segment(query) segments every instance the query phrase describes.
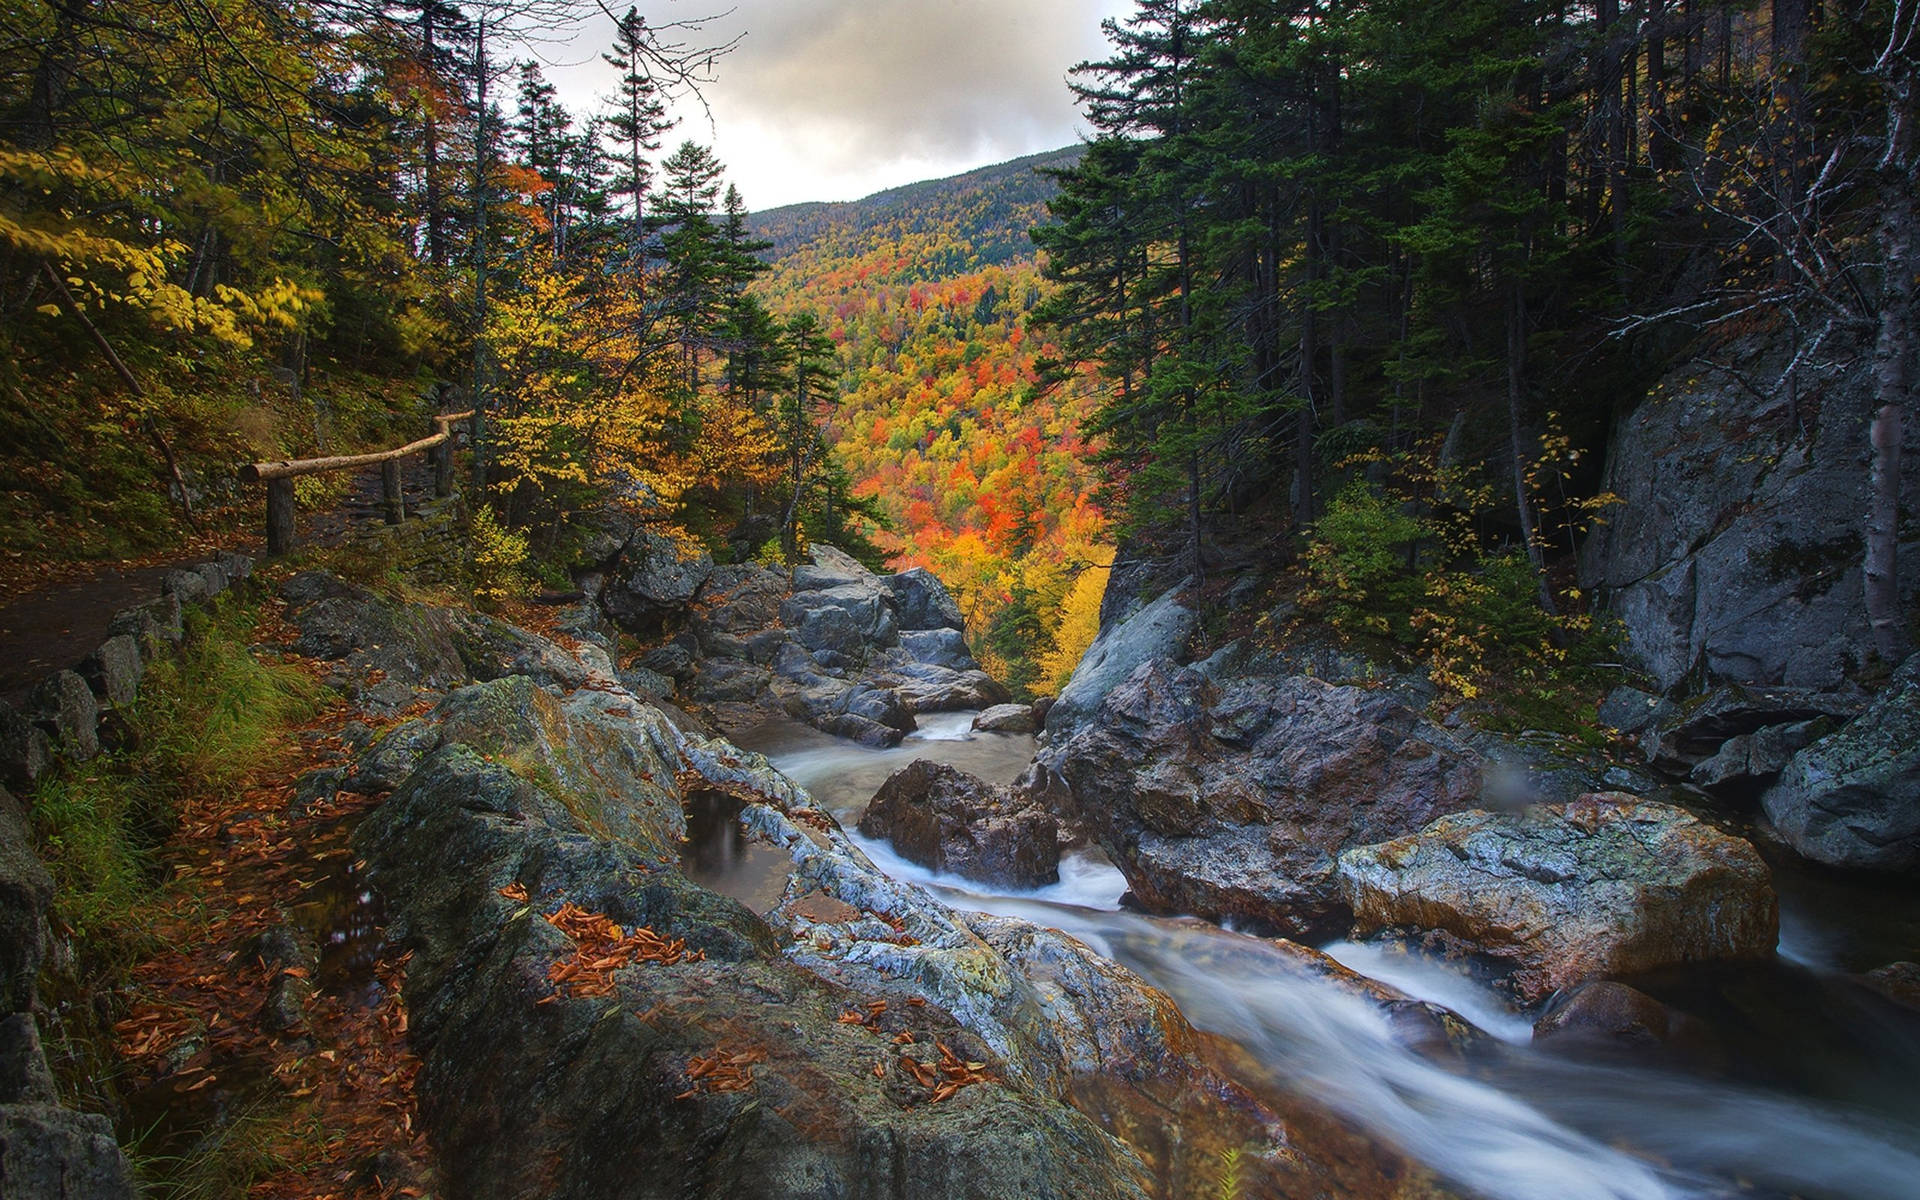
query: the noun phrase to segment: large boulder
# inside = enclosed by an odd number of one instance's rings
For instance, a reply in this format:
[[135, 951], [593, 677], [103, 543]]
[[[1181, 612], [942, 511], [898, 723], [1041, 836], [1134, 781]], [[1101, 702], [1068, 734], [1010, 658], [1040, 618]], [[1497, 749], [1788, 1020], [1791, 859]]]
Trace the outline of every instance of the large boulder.
[[924, 568], [916, 567], [906, 571], [880, 578], [880, 583], [888, 589], [894, 600], [901, 628], [908, 630], [946, 630], [965, 631], [964, 615], [943, 583]]
[[834, 546], [823, 544], [816, 544], [808, 548], [809, 561], [794, 567], [793, 586], [794, 591], [821, 590], [848, 585], [867, 587], [879, 587], [879, 578], [852, 556]]
[[929, 663], [896, 661], [889, 665], [882, 662], [870, 677], [874, 684], [895, 691], [912, 713], [927, 713], [989, 708], [1008, 700], [1008, 691], [978, 668], [958, 670]]
[[1687, 962], [1764, 958], [1772, 953], [1778, 935], [1778, 909], [1766, 864], [1748, 842], [1714, 830], [1677, 808], [1617, 793], [1589, 795], [1569, 804], [1537, 806], [1516, 814], [1471, 811], [1443, 816], [1416, 833], [1345, 852], [1339, 859], [1338, 876], [1361, 936], [1385, 929], [1441, 933], [1453, 943], [1507, 965], [1514, 990], [1528, 1003], [1587, 979], [1648, 971]]
[[1000, 704], [987, 709], [974, 718], [971, 728], [977, 731], [1029, 734], [1036, 732], [1037, 723], [1032, 705], [1018, 704]]
[[1180, 662], [1185, 658], [1185, 645], [1196, 627], [1196, 614], [1181, 601], [1179, 587], [1166, 592], [1124, 620], [1103, 628], [1080, 660], [1046, 717], [1046, 733], [1056, 741], [1070, 736], [1096, 713], [1106, 695], [1148, 661]]
[[715, 566], [704, 551], [686, 549], [669, 537], [651, 530], [636, 530], [619, 553], [617, 563], [605, 578], [600, 595], [600, 606], [623, 630], [648, 637], [682, 618], [712, 574]]
[[1031, 888], [1058, 882], [1058, 824], [1043, 807], [1017, 805], [1011, 793], [948, 765], [920, 759], [885, 780], [858, 820], [860, 833], [889, 841], [904, 858], [929, 868], [996, 885]]
[[903, 630], [900, 635], [901, 648], [911, 660], [958, 670], [976, 669], [978, 664], [971, 655], [962, 632], [954, 627], [928, 630]]
[[[1603, 489], [1622, 498], [1582, 547], [1581, 584], [1598, 592], [1626, 629], [1626, 652], [1667, 692], [1697, 673], [1734, 682], [1832, 687], [1874, 654], [1863, 602], [1861, 513], [1867, 509], [1866, 432], [1873, 403], [1870, 354], [1860, 353], [1848, 368], [1829, 373], [1801, 372], [1797, 385], [1755, 391], [1727, 373], [1700, 370], [1697, 357], [1656, 386], [1640, 404], [1621, 418], [1611, 438]], [[1719, 349], [1715, 355], [1762, 379], [1781, 375], [1796, 348], [1780, 333], [1761, 332]], [[1900, 596], [1911, 606], [1920, 586], [1920, 543], [1901, 546]], [[1920, 512], [1920, 473], [1908, 472], [1901, 507]]]
[[1046, 747], [1040, 759], [1066, 780], [1093, 835], [1125, 874], [1136, 900], [1151, 912], [1192, 914], [1297, 935], [1335, 933], [1347, 925], [1346, 903], [1333, 876], [1334, 859], [1342, 850], [1406, 833], [1475, 801], [1482, 783], [1479, 757], [1389, 693], [1333, 685], [1305, 676], [1251, 676], [1216, 684], [1196, 670], [1148, 662], [1111, 690], [1081, 733]]
[[1858, 718], [1794, 754], [1761, 801], [1770, 820], [1787, 843], [1805, 857], [1836, 867], [1911, 872], [1920, 869], [1920, 654], [1903, 663], [1886, 688]]
[[890, 603], [876, 586], [851, 581], [820, 590], [797, 591], [780, 606], [780, 619], [798, 643], [812, 651], [830, 651], [850, 659], [863, 659], [870, 648], [897, 645], [898, 630]]

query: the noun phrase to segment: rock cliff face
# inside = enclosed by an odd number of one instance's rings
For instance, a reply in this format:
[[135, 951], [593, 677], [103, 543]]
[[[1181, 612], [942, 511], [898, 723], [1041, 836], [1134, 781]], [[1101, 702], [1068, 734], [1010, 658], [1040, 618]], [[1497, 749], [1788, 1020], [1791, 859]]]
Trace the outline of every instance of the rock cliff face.
[[[1862, 515], [1867, 508], [1867, 434], [1872, 388], [1863, 354], [1859, 365], [1827, 376], [1807, 373], [1797, 390], [1766, 388], [1763, 396], [1744, 380], [1773, 381], [1790, 357], [1776, 341], [1757, 334], [1714, 352], [1713, 359], [1741, 365], [1738, 375], [1694, 362], [1673, 373], [1618, 423], [1611, 441], [1604, 486], [1622, 499], [1583, 547], [1581, 578], [1626, 625], [1628, 653], [1667, 691], [1694, 677], [1741, 683], [1834, 687], [1868, 659], [1871, 645], [1861, 592]], [[1920, 586], [1920, 543], [1909, 541], [1901, 547], [1902, 592], [1909, 605]], [[1903, 508], [1920, 507], [1920, 472], [1909, 454]]]

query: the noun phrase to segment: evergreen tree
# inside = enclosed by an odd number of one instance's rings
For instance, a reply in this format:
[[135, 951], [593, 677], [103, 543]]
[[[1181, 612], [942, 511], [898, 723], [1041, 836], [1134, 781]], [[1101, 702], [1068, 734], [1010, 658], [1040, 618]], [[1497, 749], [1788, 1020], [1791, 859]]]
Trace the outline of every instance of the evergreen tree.
[[602, 58], [619, 73], [617, 87], [601, 126], [614, 169], [606, 190], [626, 199], [630, 255], [642, 255], [647, 233], [647, 197], [654, 179], [648, 156], [660, 149], [662, 136], [674, 123], [666, 117], [665, 104], [648, 66], [646, 57], [652, 36], [637, 8], [630, 7], [616, 23], [614, 43]]

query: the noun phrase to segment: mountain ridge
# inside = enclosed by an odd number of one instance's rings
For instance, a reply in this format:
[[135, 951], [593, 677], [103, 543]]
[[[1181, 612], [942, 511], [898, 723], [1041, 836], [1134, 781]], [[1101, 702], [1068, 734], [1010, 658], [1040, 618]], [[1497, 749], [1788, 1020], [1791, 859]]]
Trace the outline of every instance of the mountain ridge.
[[1046, 203], [1058, 189], [1041, 171], [1068, 167], [1079, 160], [1085, 146], [1077, 144], [981, 167], [950, 176], [895, 186], [856, 200], [799, 202], [749, 214], [748, 227], [755, 235], [773, 243], [766, 260], [779, 264], [812, 247], [845, 251], [856, 241], [882, 239], [898, 241], [938, 229], [971, 250], [970, 260], [927, 263], [925, 278], [1013, 260], [1033, 252], [1025, 231], [1046, 218]]

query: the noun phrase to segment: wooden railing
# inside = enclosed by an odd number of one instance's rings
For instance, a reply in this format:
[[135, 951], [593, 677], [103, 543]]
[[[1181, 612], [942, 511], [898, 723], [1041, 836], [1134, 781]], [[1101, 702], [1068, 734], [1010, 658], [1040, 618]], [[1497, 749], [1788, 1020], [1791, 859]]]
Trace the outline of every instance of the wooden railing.
[[391, 450], [359, 455], [249, 463], [239, 469], [241, 481], [267, 483], [266, 545], [269, 556], [288, 553], [295, 545], [295, 504], [293, 480], [300, 476], [381, 465], [385, 523], [396, 526], [405, 520], [400, 468], [401, 460], [412, 454], [440, 450], [434, 457], [435, 475], [434, 490], [437, 497], [450, 496], [453, 486], [452, 423], [473, 418], [474, 411], [437, 415], [433, 419], [438, 431], [433, 435]]

